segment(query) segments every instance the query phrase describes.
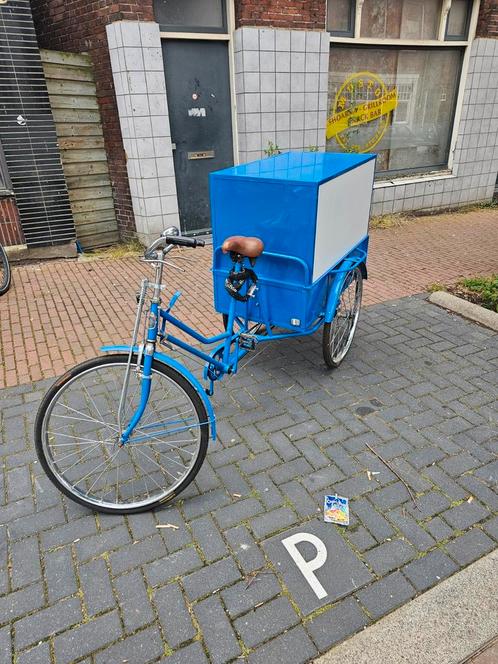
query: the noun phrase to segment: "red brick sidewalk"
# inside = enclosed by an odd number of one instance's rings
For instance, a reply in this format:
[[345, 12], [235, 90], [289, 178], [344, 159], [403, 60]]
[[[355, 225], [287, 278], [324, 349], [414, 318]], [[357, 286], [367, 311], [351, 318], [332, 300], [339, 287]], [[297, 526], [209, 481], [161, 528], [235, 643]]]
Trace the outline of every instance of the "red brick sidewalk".
[[467, 660], [464, 664], [497, 664], [498, 660], [498, 638], [478, 653]]
[[[59, 261], [13, 268], [13, 287], [0, 301], [0, 388], [56, 375], [72, 365], [96, 354], [102, 344], [128, 342], [133, 324], [135, 308], [134, 296], [142, 277], [150, 274], [149, 268], [134, 259], [86, 261]], [[402, 227], [372, 232], [369, 265], [369, 279], [366, 285], [364, 304], [371, 304], [420, 292], [433, 282], [452, 282], [462, 275], [487, 274], [498, 271], [498, 211], [482, 210], [469, 213], [421, 218]], [[207, 248], [188, 253], [197, 276], [196, 281], [185, 274], [170, 270], [168, 274], [168, 295], [180, 288], [184, 293], [176, 308], [179, 316], [207, 335], [220, 329], [219, 317], [212, 309], [212, 288], [210, 271], [211, 249]]]

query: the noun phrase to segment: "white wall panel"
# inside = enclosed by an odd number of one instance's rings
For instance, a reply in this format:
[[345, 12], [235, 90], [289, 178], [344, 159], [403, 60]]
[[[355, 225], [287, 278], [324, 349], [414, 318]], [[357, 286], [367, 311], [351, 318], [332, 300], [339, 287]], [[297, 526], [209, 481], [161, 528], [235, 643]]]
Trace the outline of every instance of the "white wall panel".
[[375, 161], [372, 160], [348, 172], [321, 185], [319, 189], [314, 259], [313, 282], [319, 278], [367, 235]]

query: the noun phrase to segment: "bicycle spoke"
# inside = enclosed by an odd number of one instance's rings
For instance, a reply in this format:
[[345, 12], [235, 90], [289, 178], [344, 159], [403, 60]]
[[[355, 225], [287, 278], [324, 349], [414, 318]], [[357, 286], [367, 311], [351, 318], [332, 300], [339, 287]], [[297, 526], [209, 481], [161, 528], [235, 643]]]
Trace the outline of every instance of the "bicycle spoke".
[[[181, 463], [172, 458], [168, 457], [167, 456], [169, 462], [170, 461], [175, 464], [180, 466], [184, 469], [188, 467], [183, 463]], [[152, 452], [160, 454], [165, 455], [170, 451], [165, 452], [161, 452], [161, 451], [154, 448], [150, 448]], [[146, 447], [150, 447], [150, 443], [145, 443]], [[187, 450], [182, 450], [183, 452], [187, 452]]]
[[166, 469], [162, 467], [159, 463], [152, 458], [147, 455], [141, 448], [137, 448], [137, 451], [159, 468], [176, 481], [178, 478], [176, 477]]
[[129, 413], [141, 387], [141, 385], [139, 381], [137, 381], [137, 386], [136, 384], [135, 390], [132, 396], [129, 400], [127, 405], [123, 413], [123, 417], [124, 421], [128, 416], [128, 412]]
[[[49, 430], [46, 434], [56, 436], [54, 435], [62, 436], [68, 438], [72, 438], [80, 442], [87, 443], [85, 442], [94, 443], [105, 443], [113, 439], [110, 438], [101, 441], [93, 439], [83, 438], [79, 436], [61, 433], [60, 431], [54, 432]], [[73, 443], [68, 443], [71, 444]], [[56, 446], [58, 445], [53, 445]]]
[[100, 467], [108, 462], [108, 459], [105, 459], [105, 460], [101, 462], [92, 470], [84, 476], [78, 480], [78, 483], [83, 481], [93, 474], [96, 470], [100, 468]]
[[[88, 457], [91, 453], [94, 450], [98, 447], [100, 443], [98, 443], [85, 453], [82, 458], [78, 460], [68, 468], [63, 471], [66, 473], [74, 467], [79, 463], [80, 463]], [[69, 455], [67, 455], [61, 459], [56, 460], [59, 465], [61, 461], [79, 452], [79, 450], [75, 451]]]
[[193, 409], [189, 409], [189, 410], [164, 418], [160, 421], [155, 422], [153, 423], [149, 423], [147, 422], [143, 423], [141, 419], [140, 421], [141, 425], [141, 429], [153, 428], [153, 427], [162, 425], [163, 424], [167, 421], [174, 417], [178, 417], [184, 414], [192, 412]]
[[143, 434], [143, 440], [139, 439], [139, 440], [130, 439], [129, 444], [139, 444], [139, 443], [149, 439], [149, 437], [156, 441], [163, 443], [173, 448], [182, 451], [184, 449], [177, 446], [172, 443], [192, 442], [188, 438], [187, 440], [165, 441], [161, 440], [157, 435], [149, 434], [141, 431], [141, 429], [137, 427], [135, 430]]
[[[137, 448], [137, 452], [139, 452], [146, 458], [151, 461], [154, 461], [148, 457], [142, 450], [138, 449]], [[163, 488], [158, 484], [152, 475], [147, 476], [161, 489]], [[172, 474], [171, 477], [176, 480], [177, 479], [173, 477], [173, 475]], [[161, 466], [160, 465], [156, 463], [156, 465], [158, 465], [161, 469]]]
[[[81, 415], [82, 415], [82, 420], [84, 421], [95, 422], [111, 428], [108, 424], [102, 421], [100, 421], [92, 417], [88, 416], [80, 411], [63, 403], [57, 403], [57, 407], [58, 406], [64, 407], [73, 412], [75, 412]], [[52, 416], [57, 416], [62, 417], [56, 414], [52, 414]]]
[[55, 417], [63, 419], [68, 419], [78, 421], [89, 421], [87, 422], [93, 421], [102, 425], [116, 430], [117, 432], [117, 427], [112, 427], [114, 426], [101, 422], [97, 421], [99, 420], [94, 420], [78, 418], [73, 417], [54, 413], [52, 416]]
[[[88, 441], [90, 442], [83, 441], [82, 445], [91, 445], [95, 443], [103, 444], [112, 446], [113, 444], [112, 442], [108, 441]], [[70, 447], [74, 446], [74, 443], [53, 443], [52, 442], [51, 447]]]
[[146, 494], [147, 492], [147, 497], [150, 498], [150, 492], [148, 488], [147, 481], [147, 474], [146, 472], [141, 465], [135, 458], [135, 462], [142, 471], [144, 471], [143, 477], [143, 481], [145, 486]]
[[[104, 469], [94, 481], [86, 493], [87, 493], [87, 496], [100, 478], [104, 473], [108, 467], [112, 462], [119, 452], [119, 448], [107, 461], [108, 462], [101, 462], [106, 464], [104, 468]], [[97, 466], [96, 468], [100, 467], [101, 466]]]
[[96, 411], [98, 415], [101, 419], [102, 420], [104, 419], [99, 410], [95, 402], [91, 396], [89, 392], [87, 387], [83, 384], [83, 386], [82, 386], [85, 392], [90, 400]]

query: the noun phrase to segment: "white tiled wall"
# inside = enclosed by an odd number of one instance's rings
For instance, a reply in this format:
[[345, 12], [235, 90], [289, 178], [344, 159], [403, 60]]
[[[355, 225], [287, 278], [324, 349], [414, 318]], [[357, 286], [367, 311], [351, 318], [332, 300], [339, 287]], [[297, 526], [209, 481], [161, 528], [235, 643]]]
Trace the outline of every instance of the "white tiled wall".
[[498, 40], [479, 38], [473, 42], [467, 78], [452, 171], [452, 177], [431, 179], [420, 182], [377, 187], [374, 192], [372, 211], [374, 215], [406, 211], [452, 207], [483, 201], [489, 201], [493, 196], [498, 170]]
[[[327, 117], [327, 90], [330, 41], [327, 33], [244, 27], [235, 31], [235, 78], [239, 140], [239, 156], [241, 162], [261, 158], [270, 141], [283, 151], [291, 149], [302, 150], [316, 145], [320, 150], [325, 149], [325, 133]], [[498, 168], [498, 39], [476, 39], [473, 45], [451, 177], [419, 180], [415, 182], [405, 181], [375, 187], [372, 214], [378, 214], [455, 206], [492, 199]]]
[[324, 150], [327, 103], [329, 38], [327, 33], [312, 31], [295, 31], [275, 29], [245, 27], [236, 30], [234, 35], [235, 57], [235, 83], [239, 140], [239, 156], [241, 162], [261, 158], [270, 141], [283, 151], [291, 149], [302, 150], [314, 146]]
[[[324, 32], [243, 27], [235, 31], [235, 84], [240, 162], [261, 158], [270, 141], [281, 150], [325, 149], [329, 51], [330, 46], [328, 34]], [[179, 226], [178, 208], [160, 35], [158, 24], [124, 21], [108, 25], [107, 30], [114, 81], [137, 229], [142, 240], [149, 241], [169, 225]], [[448, 207], [491, 199], [498, 171], [498, 40], [478, 38], [473, 44], [451, 177], [400, 181], [375, 187], [372, 212], [376, 214]]]
[[151, 22], [120, 21], [107, 25], [107, 34], [121, 129], [127, 158], [127, 168], [137, 231], [141, 241], [150, 242], [165, 228], [172, 225], [179, 227], [178, 207], [163, 63], [159, 26]]

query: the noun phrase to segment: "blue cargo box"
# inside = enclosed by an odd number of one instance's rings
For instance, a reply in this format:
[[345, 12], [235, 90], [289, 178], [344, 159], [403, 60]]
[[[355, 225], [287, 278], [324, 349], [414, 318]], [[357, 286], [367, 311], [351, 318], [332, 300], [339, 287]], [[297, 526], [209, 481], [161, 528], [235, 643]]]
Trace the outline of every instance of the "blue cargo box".
[[215, 307], [219, 313], [228, 313], [231, 299], [223, 286], [231, 264], [230, 257], [222, 253], [221, 246], [226, 238], [232, 235], [257, 236], [264, 242], [265, 252], [257, 261], [255, 269], [259, 279], [257, 295], [247, 304], [237, 302], [236, 315], [248, 316], [250, 320], [303, 331], [310, 328], [323, 309], [332, 271], [356, 246], [366, 251], [368, 242], [368, 226], [376, 155], [292, 152], [230, 168], [210, 174], [210, 187], [213, 236], [213, 267]]

